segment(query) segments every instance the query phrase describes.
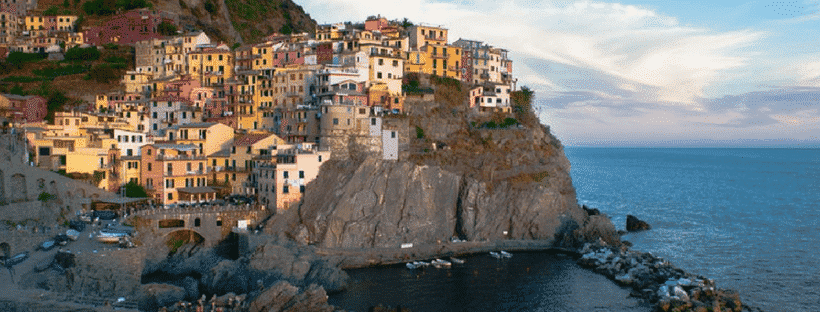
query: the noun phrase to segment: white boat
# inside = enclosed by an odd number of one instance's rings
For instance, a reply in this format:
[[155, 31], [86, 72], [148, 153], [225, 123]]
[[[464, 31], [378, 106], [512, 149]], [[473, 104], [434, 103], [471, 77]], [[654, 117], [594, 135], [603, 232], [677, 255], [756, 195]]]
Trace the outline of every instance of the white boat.
[[73, 241], [76, 241], [78, 238], [80, 233], [77, 231], [73, 229], [70, 229], [66, 231], [66, 236]]
[[408, 262], [407, 264], [406, 262], [406, 267], [411, 270], [420, 268], [420, 266], [415, 263]]
[[465, 260], [453, 257], [451, 257], [450, 260], [452, 263], [457, 264], [464, 264], [465, 262]]
[[512, 256], [512, 254], [505, 251], [500, 251], [500, 253], [501, 257], [506, 258], [511, 258]]
[[426, 267], [431, 265], [431, 262], [417, 261], [412, 262], [419, 267]]
[[448, 268], [452, 266], [452, 263], [448, 261], [440, 259], [436, 259], [432, 261], [431, 262], [431, 263], [434, 267], [439, 268]]
[[129, 234], [125, 232], [105, 231], [100, 231], [98, 235], [96, 237], [98, 241], [105, 243], [118, 243], [120, 238], [120, 237], [124, 237], [128, 235]]
[[500, 259], [501, 258], [501, 254], [497, 252], [489, 252], [491, 256], [497, 259]]

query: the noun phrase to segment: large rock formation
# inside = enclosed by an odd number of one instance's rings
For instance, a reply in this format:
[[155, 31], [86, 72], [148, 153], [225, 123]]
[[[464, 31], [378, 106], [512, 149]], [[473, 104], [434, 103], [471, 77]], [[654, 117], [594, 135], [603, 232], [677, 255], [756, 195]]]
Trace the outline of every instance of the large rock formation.
[[[553, 239], [564, 222], [583, 223], [585, 215], [575, 204], [574, 191], [562, 181], [555, 181], [558, 187], [551, 187], [541, 184], [517, 185], [512, 182], [504, 181], [492, 184], [432, 166], [418, 165], [408, 162], [389, 162], [367, 157], [363, 162], [343, 161], [326, 164], [322, 175], [311, 187], [323, 192], [323, 196], [308, 196], [300, 209], [299, 218], [304, 221], [291, 230], [295, 237], [302, 235], [305, 241], [325, 247], [382, 247], [395, 248], [404, 243], [432, 243], [449, 240], [453, 236], [474, 241], [508, 239]], [[356, 167], [351, 175], [344, 167]]]
[[405, 152], [400, 152], [400, 161], [387, 161], [373, 155], [358, 154], [352, 149], [346, 154], [351, 156], [326, 162], [317, 179], [307, 186], [304, 202], [298, 208], [273, 218], [268, 227], [271, 234], [284, 230], [298, 241], [327, 248], [398, 248], [402, 243], [435, 244], [456, 237], [470, 241], [528, 240], [554, 240], [561, 244], [577, 244], [595, 233], [609, 235], [604, 239], [616, 244], [620, 240], [606, 216], [592, 221], [586, 212], [578, 207], [570, 175], [570, 165], [558, 140], [549, 133], [549, 128], [532, 121], [532, 112], [524, 105], [516, 105], [516, 115], [480, 114], [468, 109], [466, 89], [456, 82], [430, 78], [435, 89], [435, 100], [407, 100], [406, 109], [409, 129], [398, 129], [400, 135], [413, 137]]

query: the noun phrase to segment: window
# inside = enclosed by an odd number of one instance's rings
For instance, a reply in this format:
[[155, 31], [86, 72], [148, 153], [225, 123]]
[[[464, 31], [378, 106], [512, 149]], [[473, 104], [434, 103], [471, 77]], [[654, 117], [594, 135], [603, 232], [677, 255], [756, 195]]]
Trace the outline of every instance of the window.
[[248, 146], [247, 149], [246, 153], [249, 154], [253, 153], [252, 152], [252, 146]]
[[287, 171], [283, 171], [283, 177], [284, 179], [288, 179], [289, 176], [289, 172]]
[[285, 194], [288, 194], [289, 193], [289, 189], [288, 185], [283, 185], [283, 191], [281, 191]]
[[200, 218], [196, 218], [194, 221], [194, 225], [195, 227], [199, 227], [201, 222]]
[[396, 138], [396, 133], [395, 131], [391, 131], [391, 138]]
[[300, 185], [300, 193], [305, 193], [305, 187], [304, 185]]
[[[382, 78], [382, 74], [381, 72], [377, 72], [377, 78], [380, 79]], [[434, 61], [434, 68], [435, 66], [435, 59]]]
[[152, 151], [151, 149], [147, 149], [146, 152], [146, 153], [148, 156], [152, 155]]
[[397, 60], [393, 60], [392, 63], [393, 67], [398, 67], [398, 62]]
[[168, 193], [167, 195], [167, 199], [169, 200], [173, 200], [173, 193]]
[[333, 125], [338, 125], [339, 123], [339, 122], [338, 118], [333, 118]]
[[322, 155], [318, 155], [318, 162], [322, 162]]
[[384, 59], [378, 59], [378, 65], [384, 65]]

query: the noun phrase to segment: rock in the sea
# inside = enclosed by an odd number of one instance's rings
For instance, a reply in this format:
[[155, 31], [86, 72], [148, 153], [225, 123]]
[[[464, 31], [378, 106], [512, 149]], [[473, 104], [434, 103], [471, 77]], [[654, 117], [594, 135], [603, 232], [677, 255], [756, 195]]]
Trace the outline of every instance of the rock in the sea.
[[627, 231], [637, 231], [650, 230], [651, 226], [647, 223], [643, 221], [632, 215], [627, 215], [626, 226]]
[[673, 289], [674, 296], [677, 296], [680, 300], [684, 301], [688, 301], [690, 300], [688, 294], [684, 291], [682, 287], [678, 286], [675, 286]]

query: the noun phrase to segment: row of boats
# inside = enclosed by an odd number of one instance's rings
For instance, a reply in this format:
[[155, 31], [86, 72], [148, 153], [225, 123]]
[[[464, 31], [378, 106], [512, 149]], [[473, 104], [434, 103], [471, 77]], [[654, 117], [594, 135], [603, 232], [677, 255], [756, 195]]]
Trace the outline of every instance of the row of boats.
[[409, 269], [419, 269], [425, 267], [432, 266], [436, 268], [450, 268], [454, 264], [464, 264], [465, 260], [453, 257], [451, 257], [449, 261], [441, 259], [435, 259], [429, 262], [421, 261], [415, 261], [406, 263], [406, 267]]
[[[418, 269], [430, 266], [437, 268], [450, 268], [454, 264], [464, 264], [466, 261], [462, 259], [451, 257], [449, 261], [441, 259], [435, 259], [429, 262], [421, 261], [415, 261], [406, 263], [406, 267], [409, 269]], [[497, 259], [507, 258], [511, 258], [512, 254], [508, 252], [504, 251], [498, 252], [490, 252], [491, 256]]]

